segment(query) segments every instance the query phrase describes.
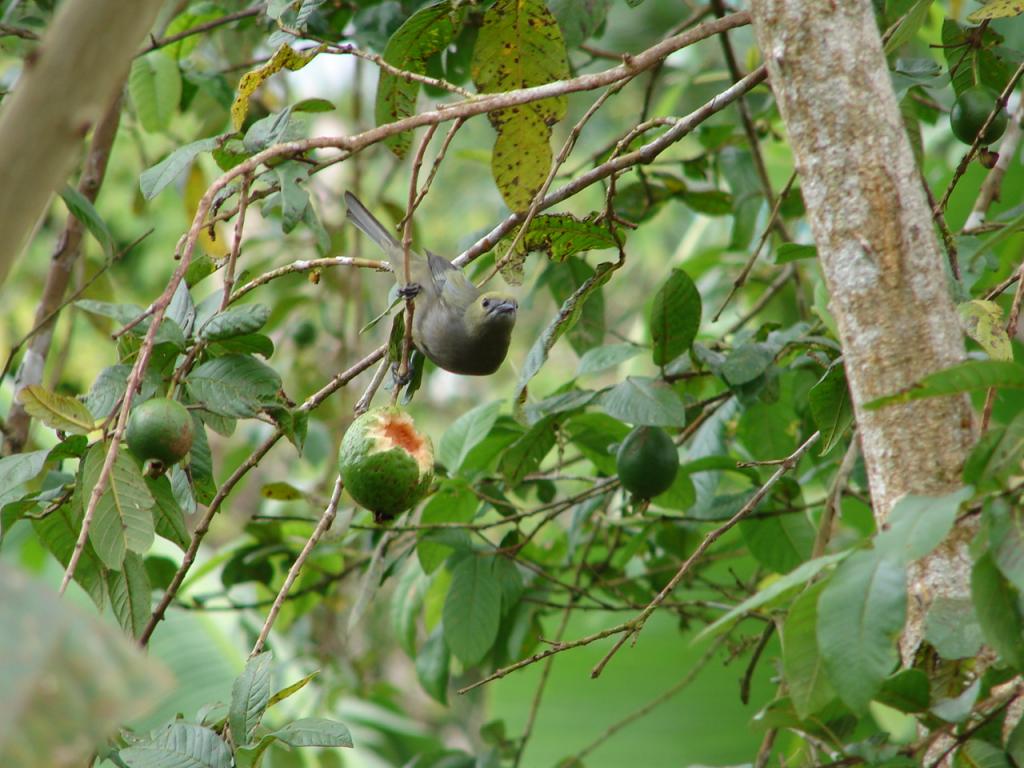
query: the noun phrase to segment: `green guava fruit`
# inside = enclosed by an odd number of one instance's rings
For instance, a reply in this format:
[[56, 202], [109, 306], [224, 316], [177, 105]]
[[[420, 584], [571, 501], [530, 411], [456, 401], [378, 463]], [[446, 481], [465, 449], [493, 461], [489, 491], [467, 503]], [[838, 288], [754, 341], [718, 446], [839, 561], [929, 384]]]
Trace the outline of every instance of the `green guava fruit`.
[[677, 449], [673, 441], [663, 429], [651, 426], [638, 426], [629, 433], [619, 446], [616, 462], [618, 476], [623, 487], [638, 497], [644, 499], [650, 499], [668, 490], [674, 481], [679, 465]]
[[[994, 89], [979, 85], [964, 90], [955, 101], [950, 113], [950, 123], [953, 134], [962, 142], [969, 145], [973, 143], [989, 115], [995, 108], [999, 95]], [[1008, 119], [1005, 108], [1000, 110], [979, 142], [983, 146], [987, 146], [1000, 138], [1007, 127]]]
[[152, 398], [134, 408], [130, 415], [126, 431], [126, 442], [132, 453], [142, 460], [156, 460], [168, 466], [180, 461], [189, 451], [193, 442], [193, 420], [185, 407], [179, 402], [166, 398]]
[[434, 466], [433, 449], [429, 437], [418, 432], [410, 415], [398, 406], [388, 406], [373, 409], [359, 417], [351, 424], [343, 437], [339, 452], [339, 471], [346, 488], [356, 502], [373, 513], [377, 523], [389, 520], [414, 506], [427, 491], [433, 477]]

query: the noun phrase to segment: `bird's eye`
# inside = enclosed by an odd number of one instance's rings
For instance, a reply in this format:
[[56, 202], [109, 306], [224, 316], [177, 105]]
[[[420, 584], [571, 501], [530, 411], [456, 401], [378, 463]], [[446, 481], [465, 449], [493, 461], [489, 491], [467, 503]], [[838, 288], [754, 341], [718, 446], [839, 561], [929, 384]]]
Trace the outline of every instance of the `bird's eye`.
[[488, 308], [490, 305], [490, 300], [488, 299], [484, 299], [482, 303], [484, 308]]

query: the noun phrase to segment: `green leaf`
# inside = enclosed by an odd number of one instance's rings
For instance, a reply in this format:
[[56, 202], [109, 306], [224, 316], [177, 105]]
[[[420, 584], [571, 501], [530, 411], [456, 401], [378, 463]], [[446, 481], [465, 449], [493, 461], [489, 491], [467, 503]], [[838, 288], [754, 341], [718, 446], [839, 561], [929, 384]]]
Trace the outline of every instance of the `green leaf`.
[[141, 555], [129, 551], [126, 555], [120, 571], [108, 571], [107, 579], [110, 601], [114, 614], [122, 628], [132, 637], [139, 637], [150, 618], [151, 606], [151, 589], [149, 580]]
[[962, 488], [951, 493], [938, 497], [907, 495], [900, 497], [891, 510], [886, 529], [878, 537], [876, 544], [879, 549], [903, 563], [907, 563], [925, 556], [938, 546], [952, 528], [961, 504], [972, 497], [972, 489]]
[[[420, 520], [421, 525], [432, 525], [446, 523], [467, 523], [473, 520], [480, 506], [480, 500], [469, 486], [461, 481], [448, 480], [442, 483], [438, 489], [430, 498], [422, 510]], [[431, 574], [452, 554], [456, 543], [462, 548], [469, 549], [469, 540], [464, 531], [439, 531], [435, 533], [426, 532], [420, 536], [416, 546], [417, 557], [424, 573]], [[413, 625], [409, 628], [408, 645], [407, 649], [411, 656], [413, 652], [414, 618]], [[441, 536], [442, 533], [456, 535], [457, 539], [447, 536]]]
[[457, 472], [472, 449], [487, 436], [497, 419], [502, 401], [496, 400], [478, 406], [459, 417], [444, 433], [438, 446], [437, 459], [451, 472]]
[[233, 682], [228, 720], [232, 738], [236, 745], [248, 745], [255, 729], [259, 724], [270, 699], [271, 668], [272, 654], [267, 651], [249, 659], [242, 674]]
[[909, 387], [899, 392], [876, 399], [865, 404], [866, 409], [873, 410], [892, 404], [933, 397], [985, 390], [991, 387], [998, 388], [1024, 388], [1024, 366], [1011, 362], [991, 360], [982, 361], [971, 360], [928, 375]]
[[452, 580], [443, 608], [444, 637], [449, 648], [468, 668], [482, 661], [496, 640], [500, 621], [501, 609], [501, 587], [493, 574], [493, 559], [472, 554], [461, 559], [452, 572]]
[[568, 48], [575, 48], [599, 31], [601, 27], [605, 22], [609, 4], [609, 0], [548, 0], [548, 5], [558, 22]]
[[824, 583], [819, 583], [812, 586], [793, 602], [783, 626], [782, 635], [782, 660], [787, 689], [799, 717], [805, 719], [821, 709], [836, 696], [825, 672], [824, 663], [819, 650], [816, 629], [818, 615], [817, 606]]
[[590, 348], [581, 356], [575, 376], [577, 377], [600, 372], [617, 367], [626, 361], [638, 355], [643, 351], [643, 347], [629, 343], [620, 343]]
[[[599, 472], [610, 475], [616, 472], [616, 454], [611, 450], [612, 446], [621, 442], [631, 429], [621, 422], [603, 413], [595, 412], [576, 414], [565, 423], [564, 430], [572, 443], [595, 467]], [[659, 502], [665, 501], [659, 497]]]
[[[220, 18], [225, 15], [225, 11], [208, 3], [197, 5], [174, 17], [163, 32], [163, 37], [171, 37], [189, 31], [206, 23]], [[189, 55], [195, 48], [201, 38], [201, 34], [194, 34], [170, 44], [162, 49], [175, 59], [179, 60]]]
[[172, 542], [184, 551], [188, 548], [191, 542], [191, 537], [185, 524], [183, 511], [174, 495], [171, 483], [165, 474], [158, 477], [146, 477], [145, 482], [154, 501], [154, 505], [152, 509], [155, 525], [155, 533]]
[[250, 356], [240, 355], [229, 355], [210, 360], [195, 368], [185, 381], [187, 389], [194, 400], [213, 413], [234, 418], [242, 418], [255, 415], [262, 408], [275, 402], [278, 391], [282, 386], [280, 376], [272, 368]]
[[806, 259], [817, 258], [818, 254], [816, 246], [793, 243], [784, 243], [777, 248], [775, 252], [775, 260], [776, 264], [784, 264], [799, 260]]
[[294, 747], [342, 747], [351, 748], [353, 744], [350, 732], [347, 727], [338, 722], [314, 717], [298, 719], [269, 734], [284, 743]]
[[[530, 87], [566, 78], [569, 74], [568, 60], [558, 23], [542, 0], [498, 0], [486, 13], [473, 51], [472, 78], [481, 93], [493, 93]], [[560, 96], [489, 113], [488, 117], [498, 133], [492, 156], [492, 173], [506, 203], [514, 211], [525, 211], [547, 177], [551, 166], [550, 138], [552, 127], [565, 116], [568, 98]]]
[[[105, 489], [98, 500], [89, 533], [89, 539], [97, 554], [107, 567], [117, 570], [121, 568], [127, 552], [144, 553], [151, 547], [154, 539], [154, 522], [151, 510], [154, 503], [137, 463], [126, 452], [118, 451]], [[92, 447], [84, 460], [82, 475], [83, 509], [100, 476], [108, 448], [108, 443], [100, 442]]]
[[[510, 262], [502, 268], [502, 275], [510, 283], [518, 285], [521, 281], [522, 266], [528, 253], [543, 252], [553, 261], [564, 262], [571, 256], [587, 251], [616, 248], [618, 244], [614, 236], [607, 226], [596, 223], [594, 214], [582, 220], [570, 214], [543, 214], [535, 216], [516, 249], [510, 257]], [[493, 250], [498, 258], [504, 259], [516, 236], [514, 232], [502, 239]]]
[[565, 300], [556, 316], [533, 345], [527, 355], [518, 381], [515, 399], [519, 404], [525, 401], [528, 384], [544, 364], [551, 349], [561, 336], [573, 327], [579, 318], [588, 298], [607, 282], [618, 265], [606, 262], [599, 265], [592, 276], [588, 278]]
[[[422, 74], [427, 73], [427, 59], [448, 47], [461, 27], [465, 8], [454, 8], [448, 0], [423, 7], [407, 19], [391, 36], [383, 52], [383, 59], [401, 70]], [[382, 70], [379, 75], [375, 107], [375, 118], [378, 126], [414, 115], [420, 84], [394, 75]], [[384, 142], [398, 157], [403, 157], [411, 146], [412, 132], [408, 131], [388, 137]]]
[[971, 738], [964, 743], [957, 754], [956, 765], [971, 768], [1014, 768], [1005, 753], [997, 747], [979, 738]]
[[700, 294], [691, 278], [682, 269], [674, 269], [669, 277], [656, 294], [649, 318], [650, 331], [653, 345], [653, 360], [656, 365], [663, 366], [688, 350], [692, 344], [700, 325], [702, 306]]
[[808, 561], [789, 573], [774, 580], [761, 590], [730, 610], [714, 622], [706, 627], [696, 636], [695, 641], [714, 633], [724, 626], [745, 614], [755, 610], [779, 597], [789, 590], [807, 583], [823, 570], [849, 556], [850, 552], [841, 552], [824, 556]]
[[903, 626], [906, 608], [906, 574], [903, 564], [877, 550], [857, 551], [837, 568], [824, 590], [818, 604], [818, 641], [830, 681], [844, 703], [857, 713], [863, 713], [898, 660], [895, 639]]
[[970, 599], [939, 596], [929, 605], [925, 626], [925, 638], [935, 649], [943, 659], [950, 660], [973, 657], [981, 648], [983, 641], [982, 631]]
[[132, 768], [231, 768], [232, 761], [231, 752], [227, 745], [213, 730], [197, 725], [178, 721], [169, 725], [152, 740], [123, 749], [118, 754], [120, 759]]
[[993, 301], [973, 300], [958, 304], [957, 309], [961, 324], [967, 335], [979, 344], [989, 357], [995, 360], [1012, 361], [1013, 357], [1010, 339], [1004, 325], [1002, 308]]
[[988, 510], [989, 526], [989, 553], [999, 569], [1017, 590], [1021, 590], [1024, 585], [1024, 512], [1014, 507], [1008, 508], [998, 504], [992, 504]]
[[1024, 649], [1022, 645], [1023, 629], [1019, 605], [1020, 594], [999, 570], [991, 554], [985, 554], [975, 562], [971, 579], [971, 591], [976, 615], [987, 643], [998, 652], [1006, 663], [1018, 670], [1024, 666]]
[[107, 259], [113, 259], [117, 251], [117, 246], [105, 222], [96, 210], [91, 201], [75, 189], [66, 185], [60, 192], [61, 197], [72, 215], [82, 223], [100, 244]]
[[51, 392], [37, 385], [29, 385], [22, 389], [17, 398], [28, 414], [50, 428], [60, 430], [68, 433], [86, 435], [95, 428], [94, 419], [85, 404], [75, 398], [58, 393]]
[[391, 595], [389, 609], [391, 629], [400, 646], [412, 657], [415, 653], [415, 644], [418, 618], [422, 608], [423, 597], [429, 585], [429, 581], [424, 571], [410, 558], [404, 567]]
[[813, 419], [822, 436], [822, 446], [820, 455], [826, 455], [838, 444], [853, 422], [854, 415], [852, 403], [849, 393], [844, 366], [840, 363], [831, 365], [822, 377], [808, 392], [808, 402]]
[[418, 679], [425, 692], [441, 704], [447, 705], [447, 690], [450, 672], [450, 653], [444, 639], [443, 625], [439, 625], [431, 634], [416, 655], [415, 666]]
[[270, 697], [268, 704], [268, 708], [290, 697], [302, 689], [320, 673], [318, 669], [293, 683], [278, 691]]
[[1007, 425], [992, 424], [973, 447], [964, 465], [963, 476], [964, 482], [973, 486], [980, 492], [989, 492], [1010, 487], [1011, 482], [1019, 473], [1024, 455], [1024, 413], [1017, 413]]
[[[566, 329], [567, 340], [577, 355], [582, 355], [587, 351], [602, 344], [606, 333], [606, 325], [604, 291], [599, 288], [590, 293], [585, 302], [581, 304], [577, 315]], [[540, 283], [546, 283], [551, 294], [557, 303], [561, 305], [589, 280], [594, 276], [596, 270], [580, 257], [572, 255], [562, 265], [551, 264], [540, 278]]]
[[926, 712], [931, 702], [930, 685], [928, 675], [920, 669], [905, 669], [885, 680], [876, 698], [878, 702], [906, 713]]
[[765, 343], [745, 344], [732, 350], [726, 358], [721, 369], [723, 378], [732, 386], [739, 386], [752, 382], [766, 371], [772, 363], [774, 358], [774, 353]]
[[[83, 511], [77, 499], [71, 503], [61, 505], [57, 510], [41, 518], [31, 520], [34, 530], [46, 549], [50, 551], [60, 564], [66, 568], [74, 551], [81, 525]], [[104, 567], [91, 543], [87, 540], [73, 577], [98, 607], [102, 610], [106, 603], [107, 592]]]
[[916, 0], [912, 6], [906, 11], [898, 25], [885, 43], [885, 51], [887, 55], [894, 53], [913, 38], [927, 18], [929, 9], [932, 4], [933, 0]]
[[248, 304], [228, 308], [210, 318], [199, 331], [200, 338], [209, 341], [214, 341], [251, 334], [263, 327], [266, 323], [270, 314], [270, 308], [262, 304]]
[[611, 388], [600, 393], [597, 402], [606, 413], [624, 422], [638, 426], [642, 425], [661, 426], [684, 426], [686, 419], [685, 408], [679, 396], [671, 386], [659, 380], [642, 377], [628, 377]]
[[297, 224], [305, 220], [305, 213], [309, 205], [309, 195], [307, 190], [308, 170], [303, 164], [293, 161], [284, 163], [274, 168], [280, 189], [279, 193], [273, 200], [280, 205], [281, 213], [281, 226], [282, 232], [287, 234], [293, 230]]
[[38, 476], [42, 471], [48, 456], [48, 450], [40, 450], [26, 453], [16, 454], [0, 458], [0, 505], [12, 501], [20, 492], [18, 487]]
[[752, 555], [767, 568], [780, 573], [785, 573], [791, 571], [809, 558], [815, 537], [815, 530], [804, 514], [798, 512], [784, 514], [750, 517], [740, 522], [740, 529], [744, 539]]
[[548, 417], [536, 423], [521, 437], [507, 449], [503, 455], [499, 466], [508, 488], [513, 489], [522, 482], [526, 475], [536, 471], [539, 467], [541, 462], [555, 445], [556, 429], [556, 421], [554, 417]]
[[182, 80], [177, 62], [165, 53], [158, 50], [134, 60], [129, 77], [129, 90], [139, 121], [144, 129], [150, 133], [161, 132], [167, 128], [179, 105], [182, 91]]

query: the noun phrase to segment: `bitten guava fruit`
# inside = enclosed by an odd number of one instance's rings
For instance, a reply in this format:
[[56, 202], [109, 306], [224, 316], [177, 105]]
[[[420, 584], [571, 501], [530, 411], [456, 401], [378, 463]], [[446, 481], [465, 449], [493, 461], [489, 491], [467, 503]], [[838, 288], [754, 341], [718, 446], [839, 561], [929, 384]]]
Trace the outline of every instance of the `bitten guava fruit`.
[[152, 398], [134, 408], [130, 415], [126, 431], [126, 442], [131, 452], [141, 459], [148, 460], [153, 459], [169, 466], [181, 460], [191, 449], [194, 434], [193, 420], [185, 407], [177, 401], [166, 398]]
[[373, 409], [359, 417], [350, 425], [343, 438], [339, 452], [339, 471], [346, 488], [356, 502], [372, 512], [377, 523], [384, 522], [413, 507], [427, 491], [433, 477], [434, 467], [433, 447], [429, 438], [418, 431], [410, 415], [398, 406], [388, 406]]
[[[953, 134], [963, 143], [972, 144], [991, 112], [995, 109], [1000, 94], [986, 86], [979, 85], [964, 90], [955, 101], [950, 113], [950, 123]], [[983, 146], [987, 146], [1000, 138], [1007, 127], [1008, 119], [1005, 108], [1000, 110], [979, 142]]]
[[638, 497], [644, 499], [650, 499], [668, 490], [675, 478], [679, 465], [677, 449], [669, 435], [662, 428], [650, 426], [638, 426], [629, 433], [619, 446], [616, 463], [618, 476], [623, 487]]

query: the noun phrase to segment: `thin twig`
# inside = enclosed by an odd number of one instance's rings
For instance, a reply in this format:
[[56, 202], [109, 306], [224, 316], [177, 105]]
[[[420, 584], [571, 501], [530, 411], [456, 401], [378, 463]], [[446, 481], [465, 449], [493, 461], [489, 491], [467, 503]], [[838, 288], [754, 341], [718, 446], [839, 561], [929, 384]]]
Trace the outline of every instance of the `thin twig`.
[[812, 550], [812, 559], [817, 558], [823, 555], [832, 534], [833, 521], [839, 508], [843, 490], [855, 465], [859, 452], [859, 440], [855, 432], [851, 439], [850, 444], [830, 485], [826, 498]]
[[1005, 134], [1002, 138], [998, 150], [999, 157], [994, 167], [990, 170], [981, 186], [979, 194], [963, 228], [963, 233], [970, 233], [983, 225], [986, 219], [988, 210], [993, 202], [999, 200], [1002, 181], [1012, 161], [1016, 157], [1022, 134], [1021, 122], [1024, 121], [1024, 98], [1020, 103], [1012, 115]]
[[[167, 608], [171, 604], [194, 561], [200, 545], [214, 517], [229, 494], [245, 475], [256, 466], [285, 433], [279, 427], [241, 464], [221, 486], [194, 530], [189, 546], [178, 569], [157, 605], [139, 638], [139, 644], [145, 647], [156, 627], [163, 618]], [[309, 397], [297, 410], [301, 412], [308, 412], [316, 408], [331, 394], [378, 361], [385, 352], [382, 346], [335, 377], [324, 387]]]
[[660, 706], [673, 698], [692, 683], [696, 678], [707, 666], [728, 638], [728, 635], [722, 635], [712, 643], [699, 660], [692, 664], [684, 677], [668, 689], [649, 702], [610, 726], [594, 740], [577, 752], [575, 758], [580, 761], [586, 756], [617, 733], [632, 723], [642, 718]]
[[136, 54], [136, 58], [158, 49], [162, 48], [195, 35], [200, 34], [236, 21], [258, 15], [264, 10], [266, 4], [261, 2], [249, 8], [219, 17], [210, 21], [200, 24], [173, 35], [163, 38], [151, 37], [150, 45], [141, 50]]
[[[716, 540], [753, 511], [777, 482], [788, 472], [796, 466], [806, 451], [820, 439], [820, 432], [815, 432], [790, 455], [737, 513], [719, 527], [710, 532], [681, 566], [674, 576], [640, 614], [628, 624], [627, 630], [629, 635], [637, 636], [652, 613], [675, 589], [689, 570]], [[618, 644], [592, 670], [591, 677], [597, 677], [611, 658], [622, 644]]]
[[761, 236], [755, 249], [738, 276], [734, 280], [729, 292], [713, 317], [713, 322], [717, 322], [731, 300], [745, 283], [761, 252], [772, 230], [782, 204], [789, 193], [797, 177], [796, 170], [790, 176], [785, 186], [776, 198]]
[[392, 271], [390, 264], [384, 261], [349, 257], [326, 257], [309, 260], [298, 260], [286, 265], [271, 270], [244, 284], [231, 295], [231, 302], [233, 303], [249, 292], [278, 278], [288, 274], [306, 272], [326, 268], [342, 266], [370, 269], [380, 272], [388, 272]]
[[1008, 97], [1024, 73], [1024, 64], [1020, 64], [1004, 88], [993, 110], [989, 115], [975, 137], [970, 147], [961, 160], [955, 171], [954, 175], [946, 189], [940, 202], [933, 208], [933, 214], [944, 213], [947, 204], [957, 184], [964, 174], [977, 153], [982, 138], [998, 115], [1005, 107]]
[[[274, 601], [250, 654], [250, 659], [262, 651], [268, 636], [280, 610], [287, 597], [292, 586], [298, 577], [304, 564], [320, 539], [330, 528], [335, 518], [340, 500], [343, 484], [340, 476], [336, 479], [331, 498], [318, 524], [308, 539], [303, 548], [292, 565]], [[355, 509], [351, 509], [348, 518], [349, 523]]]
[[220, 309], [221, 313], [225, 310], [232, 299], [232, 292], [235, 281], [235, 269], [240, 252], [243, 235], [245, 217], [248, 206], [248, 197], [252, 179], [252, 174], [247, 174], [242, 177], [240, 185], [238, 211], [237, 218], [235, 223], [232, 246], [223, 277], [223, 294]]
[[[501, 668], [474, 683], [459, 689], [458, 693], [463, 694], [492, 681], [502, 678], [515, 671], [564, 651], [584, 646], [605, 638], [625, 633], [636, 634], [642, 629], [643, 624], [658, 606], [662, 604], [693, 565], [716, 540], [754, 510], [768, 492], [786, 472], [793, 468], [804, 454], [820, 437], [820, 432], [816, 432], [789, 456], [789, 462], [780, 467], [734, 516], [717, 528], [708, 533], [696, 549], [657, 596], [634, 618], [611, 627], [572, 641], [556, 643], [550, 647], [527, 658]], [[595, 670], [603, 669], [608, 660], [608, 656], [596, 665]]]

